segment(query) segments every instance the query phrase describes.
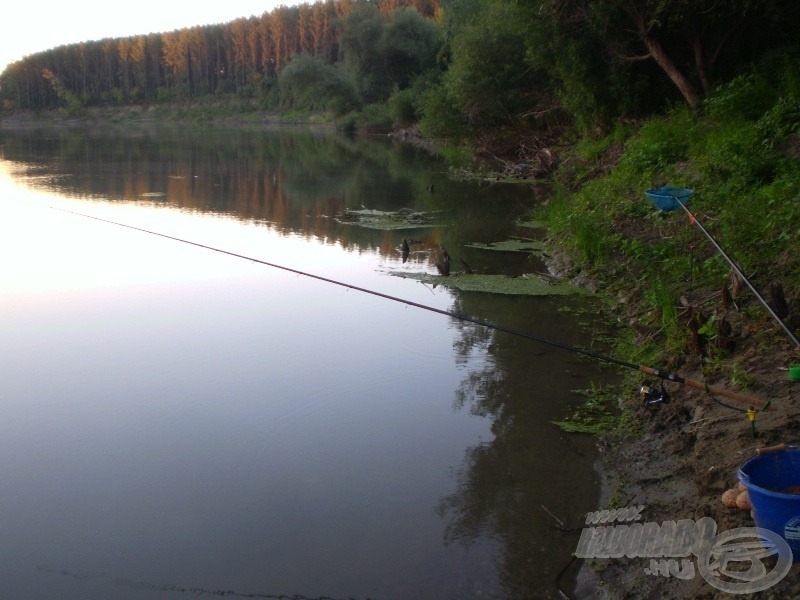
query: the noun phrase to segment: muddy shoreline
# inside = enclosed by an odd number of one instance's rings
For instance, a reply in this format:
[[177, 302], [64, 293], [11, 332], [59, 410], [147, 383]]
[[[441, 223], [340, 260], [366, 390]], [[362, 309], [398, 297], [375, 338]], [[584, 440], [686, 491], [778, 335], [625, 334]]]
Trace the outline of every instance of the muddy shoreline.
[[[640, 429], [639, 435], [620, 437], [613, 435], [598, 438], [600, 456], [596, 468], [602, 481], [598, 510], [644, 505], [641, 522], [662, 522], [709, 517], [717, 523], [717, 534], [739, 527], [755, 527], [751, 511], [725, 507], [720, 498], [724, 491], [737, 485], [737, 469], [759, 449], [785, 442], [791, 445], [800, 443], [800, 407], [795, 401], [800, 383], [788, 379], [787, 365], [796, 361], [797, 351], [776, 322], [752, 323], [746, 310], [757, 303], [752, 296], [742, 295], [726, 313], [733, 326], [736, 349], [721, 363], [716, 380], [708, 379], [708, 384], [729, 388], [731, 371], [746, 372], [748, 387], [743, 393], [771, 402], [771, 410], [757, 412], [754, 437], [745, 406], [727, 400], [723, 405], [705, 393], [673, 382], [665, 385], [670, 401], [646, 408], [633, 390], [624, 390], [618, 406], [634, 409]], [[648, 574], [650, 559], [580, 559], [574, 596], [579, 599], [732, 598], [737, 596], [717, 590], [698, 574], [689, 579]], [[800, 563], [795, 563], [787, 575], [775, 585], [748, 598], [777, 599], [800, 597]], [[686, 378], [704, 381], [704, 357], [687, 352], [675, 371]], [[569, 255], [556, 251], [549, 266], [552, 273], [568, 278], [576, 270]], [[611, 319], [627, 322], [633, 318], [626, 303], [620, 300], [609, 306]], [[603, 282], [590, 281], [579, 275], [570, 281], [591, 289], [603, 289]], [[696, 290], [688, 301], [714, 295], [712, 290]], [[585, 527], [581, 515], [574, 515], [570, 527]]]

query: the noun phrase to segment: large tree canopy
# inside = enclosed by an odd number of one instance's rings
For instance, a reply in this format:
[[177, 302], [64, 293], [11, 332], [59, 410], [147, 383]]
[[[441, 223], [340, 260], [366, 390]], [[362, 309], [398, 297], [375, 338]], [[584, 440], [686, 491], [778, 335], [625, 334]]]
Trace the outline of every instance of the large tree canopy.
[[394, 88], [405, 89], [415, 76], [433, 65], [436, 51], [439, 45], [439, 36], [435, 23], [422, 17], [416, 9], [403, 7], [394, 9], [387, 17], [381, 14], [375, 5], [367, 3], [353, 8], [343, 23], [339, 42], [343, 52], [345, 63], [359, 84], [365, 101], [372, 102], [386, 99]]
[[787, 41], [796, 36], [800, 27], [800, 3], [792, 0], [543, 0], [536, 3], [536, 10], [567, 30], [584, 30], [602, 38], [612, 59], [625, 62], [653, 60], [672, 82], [688, 105], [697, 108], [702, 96], [712, 93], [715, 67], [725, 54], [758, 49], [765, 42], [765, 34], [770, 36], [769, 44], [775, 44], [782, 35]]

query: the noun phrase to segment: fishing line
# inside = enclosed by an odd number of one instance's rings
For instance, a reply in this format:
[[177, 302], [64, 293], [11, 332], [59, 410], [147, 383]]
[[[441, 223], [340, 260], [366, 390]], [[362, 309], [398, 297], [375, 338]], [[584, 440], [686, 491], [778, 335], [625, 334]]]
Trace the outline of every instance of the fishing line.
[[527, 332], [499, 325], [488, 321], [427, 305], [334, 279], [257, 258], [236, 253], [212, 246], [107, 219], [49, 205], [49, 208], [82, 217], [167, 239], [263, 265], [360, 292], [388, 300], [446, 316], [465, 322], [537, 342], [602, 361], [635, 370], [665, 380], [687, 385], [700, 390], [709, 390], [713, 393], [733, 399], [739, 402], [775, 410], [769, 401], [765, 402], [731, 391], [682, 377], [676, 374], [627, 361], [608, 355], [531, 334]]
[[545, 344], [587, 356], [599, 360], [633, 369], [639, 370], [640, 365], [610, 356], [534, 335], [523, 331], [503, 326], [484, 320], [431, 306], [334, 279], [253, 257], [240, 254], [216, 247], [119, 222], [70, 210], [51, 206], [52, 209], [113, 225], [137, 231], [197, 247], [281, 270], [361, 292], [378, 297], [431, 312], [451, 317], [455, 319]]

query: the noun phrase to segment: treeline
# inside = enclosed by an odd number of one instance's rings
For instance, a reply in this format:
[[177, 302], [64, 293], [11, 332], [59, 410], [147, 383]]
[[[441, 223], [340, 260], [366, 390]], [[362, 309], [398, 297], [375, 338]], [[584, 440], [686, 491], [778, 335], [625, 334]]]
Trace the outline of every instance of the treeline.
[[484, 129], [501, 126], [578, 124], [585, 132], [622, 118], [639, 119], [677, 103], [685, 103], [695, 109], [721, 84], [762, 61], [776, 68], [787, 55], [797, 56], [797, 44], [800, 39], [800, 3], [792, 0], [547, 0], [448, 0], [445, 4], [443, 24], [448, 64], [439, 84], [425, 97], [423, 115], [430, 130], [444, 134], [466, 128]]
[[438, 8], [437, 0], [320, 0], [315, 3], [289, 7], [281, 6], [259, 17], [243, 18], [224, 24], [192, 27], [171, 32], [70, 44], [35, 54], [11, 64], [0, 77], [0, 97], [5, 109], [48, 109], [63, 106], [73, 109], [82, 106], [164, 103], [189, 100], [208, 95], [238, 94], [243, 97], [257, 97], [294, 57], [303, 54], [315, 57], [325, 64], [335, 64], [341, 60], [340, 38], [346, 31], [346, 21], [353, 9], [369, 6], [385, 18], [398, 9], [409, 7], [425, 18], [433, 18]]
[[6, 110], [64, 107], [77, 110], [94, 105], [171, 103], [208, 97], [243, 98], [253, 110], [310, 112], [319, 111], [339, 116], [355, 114], [360, 123], [379, 128], [417, 121], [426, 136], [491, 140], [498, 151], [509, 130], [539, 132], [527, 140], [527, 154], [549, 162], [543, 130], [559, 135], [567, 128], [588, 132], [606, 131], [613, 122], [639, 120], [678, 103], [698, 110], [720, 85], [748, 71], [791, 73], [800, 56], [800, 3], [795, 0], [465, 0], [321, 0], [313, 4], [280, 7], [264, 15], [220, 25], [191, 28], [173, 32], [71, 45], [33, 55], [11, 65], [0, 77], [0, 98]]

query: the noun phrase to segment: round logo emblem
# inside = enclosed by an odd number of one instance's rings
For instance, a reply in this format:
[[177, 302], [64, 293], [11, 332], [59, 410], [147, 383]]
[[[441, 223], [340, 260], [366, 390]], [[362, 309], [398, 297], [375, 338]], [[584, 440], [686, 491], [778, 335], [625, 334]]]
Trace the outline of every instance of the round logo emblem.
[[[721, 591], [734, 594], [747, 594], [764, 590], [774, 585], [784, 578], [792, 566], [792, 551], [786, 541], [776, 533], [762, 528], [752, 527], [745, 527], [730, 530], [722, 533], [716, 537], [706, 556], [698, 558], [698, 570], [708, 583]], [[768, 571], [762, 560], [773, 555], [778, 555], [777, 561], [772, 569]]]

